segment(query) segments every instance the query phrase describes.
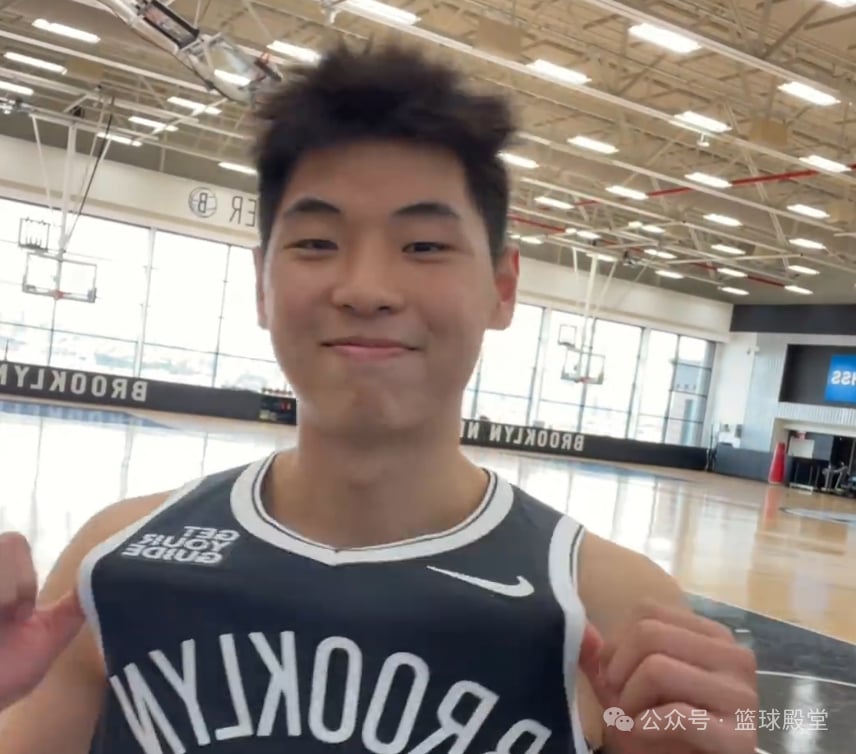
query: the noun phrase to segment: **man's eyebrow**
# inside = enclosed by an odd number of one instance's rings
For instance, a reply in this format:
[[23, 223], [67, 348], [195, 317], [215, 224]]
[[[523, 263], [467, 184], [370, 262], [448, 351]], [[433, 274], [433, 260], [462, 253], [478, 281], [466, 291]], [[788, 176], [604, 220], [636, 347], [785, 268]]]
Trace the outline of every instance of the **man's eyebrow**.
[[404, 206], [394, 211], [392, 216], [399, 217], [410, 217], [421, 216], [428, 217], [449, 218], [457, 220], [461, 219], [460, 214], [449, 205], [443, 202], [425, 201]]
[[[432, 201], [424, 201], [403, 206], [393, 211], [393, 217], [424, 217], [447, 218], [461, 220], [460, 214], [447, 203]], [[283, 218], [293, 217], [299, 215], [315, 215], [319, 214], [336, 215], [343, 215], [342, 210], [334, 204], [316, 197], [305, 197], [296, 201], [285, 209], [282, 213]]]
[[313, 197], [306, 197], [296, 201], [285, 209], [282, 213], [282, 217], [291, 217], [304, 214], [329, 214], [342, 215], [341, 209], [334, 205], [326, 201]]

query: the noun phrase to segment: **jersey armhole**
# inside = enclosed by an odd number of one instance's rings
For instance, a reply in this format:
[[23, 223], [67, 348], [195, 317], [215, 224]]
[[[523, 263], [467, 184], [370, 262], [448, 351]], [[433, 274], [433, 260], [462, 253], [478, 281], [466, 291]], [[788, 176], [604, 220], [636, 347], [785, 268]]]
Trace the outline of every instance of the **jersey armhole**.
[[154, 510], [125, 527], [93, 547], [81, 562], [77, 580], [77, 588], [79, 600], [101, 658], [104, 659], [104, 650], [101, 629], [101, 623], [94, 594], [93, 579], [94, 570], [99, 562], [165, 510], [184, 498], [200, 485], [204, 478], [200, 478], [186, 484], [172, 493]]
[[564, 629], [563, 662], [564, 682], [574, 746], [572, 754], [590, 754], [590, 749], [584, 737], [576, 695], [577, 665], [586, 618], [584, 608], [577, 592], [578, 565], [580, 545], [584, 535], [584, 528], [570, 517], [563, 516], [556, 525], [551, 539], [549, 551], [549, 577], [555, 598], [564, 613]]

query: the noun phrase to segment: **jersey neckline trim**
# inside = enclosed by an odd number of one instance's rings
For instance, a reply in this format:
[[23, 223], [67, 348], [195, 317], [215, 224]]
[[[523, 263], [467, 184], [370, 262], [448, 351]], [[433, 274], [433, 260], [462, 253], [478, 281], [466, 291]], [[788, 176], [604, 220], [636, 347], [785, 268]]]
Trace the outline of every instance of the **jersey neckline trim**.
[[262, 484], [276, 455], [275, 453], [246, 467], [234, 484], [231, 495], [231, 509], [238, 523], [250, 534], [276, 547], [328, 565], [389, 562], [422, 558], [456, 549], [476, 541], [494, 529], [510, 511], [514, 497], [511, 485], [491, 471], [487, 471], [489, 479], [485, 494], [476, 510], [465, 520], [451, 529], [393, 543], [358, 548], [338, 549], [305, 537], [276, 521], [265, 509], [261, 495]]

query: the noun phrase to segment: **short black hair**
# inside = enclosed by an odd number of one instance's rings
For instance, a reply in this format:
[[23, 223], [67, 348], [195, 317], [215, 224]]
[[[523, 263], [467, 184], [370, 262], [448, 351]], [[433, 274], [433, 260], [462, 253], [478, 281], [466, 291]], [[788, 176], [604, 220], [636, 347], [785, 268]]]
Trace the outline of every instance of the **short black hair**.
[[284, 82], [259, 97], [255, 113], [258, 127], [253, 153], [258, 177], [260, 239], [265, 251], [270, 241], [276, 213], [296, 163], [309, 151], [361, 140], [386, 139], [448, 149], [462, 162], [471, 195], [486, 224], [491, 257], [495, 261], [503, 254], [510, 192], [508, 172], [499, 155], [517, 131], [510, 103], [501, 96], [468, 91], [459, 72], [450, 66], [432, 61], [414, 49], [392, 45], [355, 51], [342, 43], [314, 64], [290, 69]]

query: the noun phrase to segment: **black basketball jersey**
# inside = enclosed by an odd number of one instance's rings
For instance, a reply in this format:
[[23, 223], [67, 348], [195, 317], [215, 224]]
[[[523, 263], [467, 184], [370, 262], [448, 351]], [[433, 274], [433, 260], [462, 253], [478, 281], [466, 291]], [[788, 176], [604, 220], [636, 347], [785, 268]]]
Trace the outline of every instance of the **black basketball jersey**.
[[204, 751], [213, 754], [328, 754], [332, 751], [422, 754], [587, 754], [573, 693], [585, 615], [573, 582], [582, 527], [491, 473], [488, 490], [476, 512], [452, 530], [387, 545], [339, 550], [308, 540], [268, 516], [259, 492], [273, 456], [247, 466], [209, 476], [183, 487], [154, 512], [92, 550], [81, 567], [79, 589], [88, 622], [102, 650], [109, 683], [90, 754], [179, 754]]

